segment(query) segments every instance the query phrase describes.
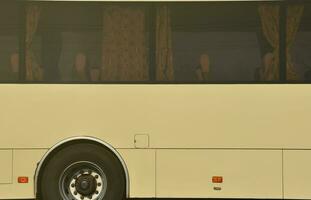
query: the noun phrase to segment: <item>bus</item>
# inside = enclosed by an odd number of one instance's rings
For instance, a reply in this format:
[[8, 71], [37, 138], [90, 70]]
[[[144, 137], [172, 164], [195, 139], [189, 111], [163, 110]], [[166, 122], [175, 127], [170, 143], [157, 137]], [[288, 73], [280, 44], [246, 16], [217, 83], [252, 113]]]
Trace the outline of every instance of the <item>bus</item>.
[[220, 1], [214, 0], [194, 1], [24, 1], [2, 0], [0, 7], [0, 199], [81, 200], [119, 200], [131, 198], [198, 198], [311, 199], [311, 88], [309, 84], [311, 79], [311, 3], [307, 1]]

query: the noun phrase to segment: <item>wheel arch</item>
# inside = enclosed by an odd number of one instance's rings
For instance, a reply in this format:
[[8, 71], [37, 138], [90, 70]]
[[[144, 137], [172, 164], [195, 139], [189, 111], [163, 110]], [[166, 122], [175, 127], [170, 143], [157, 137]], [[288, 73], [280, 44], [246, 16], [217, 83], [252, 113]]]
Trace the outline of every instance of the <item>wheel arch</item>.
[[130, 195], [129, 188], [129, 183], [130, 185], [128, 169], [125, 162], [120, 154], [113, 146], [106, 142], [100, 139], [94, 137], [88, 136], [79, 136], [75, 137], [71, 137], [58, 142], [47, 151], [43, 156], [37, 165], [35, 172], [34, 181], [34, 191], [36, 199], [38, 196], [38, 190], [41, 172], [44, 167], [46, 163], [52, 155], [60, 149], [68, 145], [81, 142], [90, 142], [95, 143], [111, 151], [118, 159], [123, 168], [125, 177], [126, 185], [126, 190], [125, 192], [126, 198], [129, 198], [129, 193]]

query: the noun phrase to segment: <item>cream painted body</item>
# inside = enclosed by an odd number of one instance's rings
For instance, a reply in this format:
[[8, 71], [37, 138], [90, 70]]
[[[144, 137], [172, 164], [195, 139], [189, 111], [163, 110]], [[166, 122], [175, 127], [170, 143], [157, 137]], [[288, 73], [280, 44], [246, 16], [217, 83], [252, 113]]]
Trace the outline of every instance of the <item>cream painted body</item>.
[[[311, 198], [311, 180], [303, 177], [311, 177], [310, 164], [311, 135], [309, 127], [311, 114], [311, 85], [263, 85], [153, 85], [71, 85], [51, 84], [47, 85], [33, 84], [16, 85], [2, 84], [0, 88], [1, 109], [0, 122], [0, 158], [12, 163], [0, 166], [1, 170], [12, 171], [12, 183], [0, 184], [0, 198], [4, 199], [33, 197], [33, 182], [26, 184], [17, 184], [17, 176], [33, 177], [37, 162], [39, 162], [46, 150], [65, 138], [83, 135], [96, 137], [112, 145], [122, 156], [130, 173], [130, 197], [179, 197], [292, 198]], [[224, 176], [224, 184], [219, 184], [222, 190], [214, 191], [211, 176]], [[0, 182], [7, 182], [11, 177], [7, 174], [0, 177]]]
[[[157, 197], [172, 197], [189, 198], [193, 197], [198, 198], [203, 197], [226, 198], [241, 198], [245, 197], [252, 198], [282, 198], [282, 169], [282, 151], [278, 150], [264, 150], [260, 151], [256, 150], [159, 150], [157, 153]], [[221, 184], [216, 184], [211, 182], [212, 176], [223, 176], [225, 181]], [[221, 190], [214, 190], [214, 187], [221, 187]]]
[[1, 161], [0, 168], [0, 185], [3, 184], [8, 184], [12, 183], [13, 163], [12, 165], [13, 159], [13, 151], [10, 149], [6, 150], [0, 150], [0, 157]]
[[300, 199], [310, 199], [311, 195], [311, 189], [310, 191], [311, 181], [311, 150], [292, 150], [290, 151], [284, 151], [284, 196], [289, 199], [299, 198]]

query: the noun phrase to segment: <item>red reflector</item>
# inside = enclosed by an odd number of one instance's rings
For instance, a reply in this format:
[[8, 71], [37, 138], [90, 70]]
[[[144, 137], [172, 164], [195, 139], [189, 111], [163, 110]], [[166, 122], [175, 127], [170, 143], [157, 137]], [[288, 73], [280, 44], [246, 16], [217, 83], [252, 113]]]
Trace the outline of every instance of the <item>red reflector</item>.
[[18, 183], [28, 183], [29, 182], [29, 178], [27, 177], [18, 177]]
[[215, 183], [223, 183], [223, 177], [221, 176], [213, 176], [212, 178], [212, 182]]

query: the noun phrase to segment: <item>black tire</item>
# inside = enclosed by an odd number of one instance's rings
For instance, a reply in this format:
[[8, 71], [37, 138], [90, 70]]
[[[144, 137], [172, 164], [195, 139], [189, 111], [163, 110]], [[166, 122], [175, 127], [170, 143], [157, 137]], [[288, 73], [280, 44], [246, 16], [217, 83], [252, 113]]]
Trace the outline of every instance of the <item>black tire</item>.
[[[42, 173], [40, 173], [39, 188], [39, 198], [42, 200], [67, 200], [62, 193], [67, 195], [68, 191], [68, 200], [74, 199], [76, 198], [70, 198], [72, 194], [71, 188], [67, 189], [67, 182], [73, 186], [75, 191], [81, 191], [81, 182], [78, 177], [82, 177], [81, 175], [70, 175], [75, 171], [83, 172], [82, 168], [84, 169], [89, 168], [95, 171], [98, 170], [98, 174], [104, 173], [106, 182], [103, 185], [100, 191], [101, 196], [104, 192], [104, 196], [98, 197], [98, 200], [124, 200], [125, 198], [126, 185], [124, 169], [119, 160], [111, 151], [96, 144], [90, 143], [80, 143], [67, 146], [61, 149], [51, 156], [44, 166]], [[89, 175], [84, 175], [91, 177], [92, 180], [88, 182], [94, 190], [93, 186], [97, 187], [98, 183], [94, 184], [93, 179], [95, 179], [91, 176], [91, 170], [89, 170]], [[87, 190], [91, 193], [89, 196], [95, 195], [95, 191]], [[70, 182], [70, 180], [75, 181], [75, 187]], [[70, 179], [71, 176], [75, 178]], [[86, 166], [89, 164], [90, 162], [90, 166]], [[88, 189], [91, 189], [90, 185]], [[78, 193], [79, 196], [82, 193]], [[105, 191], [102, 189], [105, 188]]]

